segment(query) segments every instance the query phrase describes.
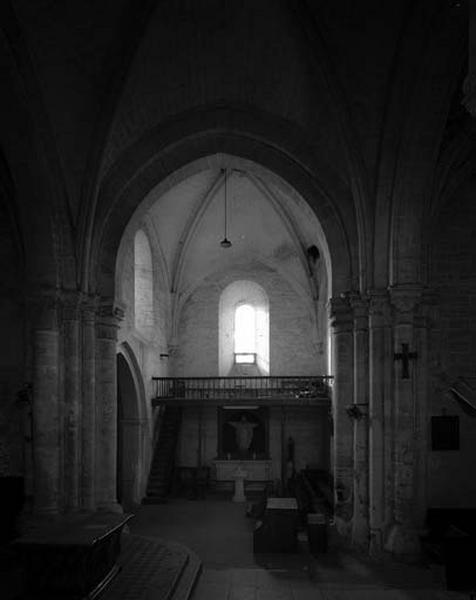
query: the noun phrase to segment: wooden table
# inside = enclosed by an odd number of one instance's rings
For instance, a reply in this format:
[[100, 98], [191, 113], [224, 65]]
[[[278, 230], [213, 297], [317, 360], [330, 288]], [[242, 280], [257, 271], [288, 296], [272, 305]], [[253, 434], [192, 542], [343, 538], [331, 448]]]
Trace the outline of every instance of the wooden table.
[[26, 598], [66, 598], [70, 599], [95, 598], [113, 578], [119, 570], [116, 561], [120, 552], [120, 538], [123, 527], [134, 516], [130, 514], [94, 513], [59, 517], [43, 520], [33, 525], [29, 531], [12, 543], [22, 559], [26, 574]]

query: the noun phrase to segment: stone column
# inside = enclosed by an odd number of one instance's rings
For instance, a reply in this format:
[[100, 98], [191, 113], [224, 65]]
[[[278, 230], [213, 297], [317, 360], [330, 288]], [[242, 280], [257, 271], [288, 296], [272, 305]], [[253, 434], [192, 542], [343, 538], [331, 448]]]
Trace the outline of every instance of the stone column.
[[463, 104], [471, 115], [474, 117], [476, 116], [476, 0], [469, 0], [468, 4], [469, 16], [468, 47], [469, 52], [468, 59], [468, 73], [465, 80], [463, 88], [464, 95]]
[[33, 329], [33, 391], [32, 414], [33, 428], [34, 512], [41, 514], [53, 514], [60, 511], [60, 440], [59, 411], [59, 351], [58, 306], [55, 291], [34, 297], [31, 302]]
[[415, 385], [415, 392], [417, 401], [415, 415], [416, 469], [415, 477], [417, 484], [415, 491], [415, 500], [416, 504], [414, 512], [415, 525], [423, 527], [425, 522], [428, 503], [427, 491], [428, 475], [427, 471], [428, 465], [429, 431], [429, 401], [428, 397], [429, 391], [429, 336], [435, 316], [436, 298], [433, 290], [425, 289], [422, 294], [421, 301], [417, 309], [415, 320], [415, 350], [418, 356], [414, 363]]
[[368, 468], [369, 454], [369, 423], [368, 419], [369, 409], [369, 352], [368, 329], [368, 300], [355, 293], [350, 299], [353, 312], [354, 324], [354, 401], [357, 417], [354, 421], [354, 501], [352, 531], [352, 543], [367, 553], [369, 548], [369, 472]]
[[333, 441], [334, 467], [335, 511], [336, 526], [339, 533], [347, 538], [351, 537], [353, 507], [353, 423], [347, 414], [346, 407], [353, 403], [353, 321], [351, 308], [347, 297], [337, 297], [331, 299], [329, 308], [333, 335], [332, 343], [334, 376], [333, 405], [334, 434]]
[[96, 483], [96, 497], [98, 509], [116, 512], [123, 510], [117, 502], [117, 373], [116, 355], [117, 349], [117, 332], [123, 312], [109, 304], [100, 307], [96, 330], [97, 335], [96, 344]]
[[77, 292], [70, 291], [62, 293], [63, 360], [64, 368], [63, 376], [64, 380], [63, 409], [62, 413], [63, 431], [64, 483], [64, 508], [70, 511], [78, 510], [80, 506], [80, 468], [81, 420], [80, 405], [81, 382], [79, 333], [80, 329], [79, 316], [79, 307], [82, 296]]
[[[417, 467], [416, 437], [417, 431], [416, 423], [417, 407], [416, 391], [417, 385], [415, 363], [418, 357], [410, 361], [408, 378], [403, 378], [401, 361], [394, 361], [394, 453], [393, 462], [394, 484], [394, 509], [393, 522], [385, 548], [396, 555], [410, 559], [418, 559], [420, 554], [419, 533], [415, 518], [416, 502], [415, 491], [419, 483], [416, 479]], [[402, 344], [408, 344], [410, 352], [415, 352], [415, 333], [414, 329], [416, 308], [421, 296], [421, 288], [411, 286], [400, 286], [391, 289], [391, 298], [394, 309], [394, 352], [401, 352]]]
[[388, 472], [387, 464], [391, 455], [391, 440], [389, 436], [391, 429], [390, 401], [392, 364], [391, 359], [391, 350], [390, 307], [387, 290], [370, 290], [369, 295], [369, 479], [369, 515], [370, 537], [369, 551], [372, 556], [379, 556], [383, 549], [385, 527], [391, 513], [392, 485]]
[[92, 510], [96, 509], [95, 496], [95, 465], [96, 443], [96, 415], [95, 411], [96, 403], [96, 319], [97, 302], [94, 297], [84, 298], [81, 308], [81, 336], [82, 348], [81, 365], [82, 369], [81, 384], [81, 459], [80, 488], [81, 508], [85, 510]]

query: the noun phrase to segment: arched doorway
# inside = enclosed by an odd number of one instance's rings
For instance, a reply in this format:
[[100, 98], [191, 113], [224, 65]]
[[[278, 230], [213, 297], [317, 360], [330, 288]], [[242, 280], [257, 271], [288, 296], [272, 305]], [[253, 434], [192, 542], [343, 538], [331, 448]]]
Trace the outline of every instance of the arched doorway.
[[117, 394], [118, 404], [117, 417], [118, 421], [117, 432], [117, 495], [118, 501], [125, 509], [129, 509], [140, 501], [141, 484], [142, 474], [144, 469], [143, 464], [142, 421], [139, 414], [139, 396], [133, 372], [124, 354], [120, 353], [117, 356]]

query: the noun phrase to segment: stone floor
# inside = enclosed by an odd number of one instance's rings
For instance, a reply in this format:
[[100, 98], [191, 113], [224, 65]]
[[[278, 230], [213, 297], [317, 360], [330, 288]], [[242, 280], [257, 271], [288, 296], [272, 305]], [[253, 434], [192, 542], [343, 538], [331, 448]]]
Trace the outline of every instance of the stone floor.
[[[332, 539], [330, 549], [326, 554], [314, 557], [309, 554], [305, 540], [301, 539], [299, 552], [294, 554], [254, 555], [252, 545], [253, 521], [245, 516], [245, 506], [226, 499], [210, 499], [204, 500], [174, 500], [166, 504], [142, 506], [133, 511], [136, 516], [130, 523], [130, 533], [123, 536], [122, 571], [98, 600], [184, 600], [190, 596], [191, 585], [199, 567], [199, 560], [185, 560], [184, 552], [191, 557], [198, 555], [202, 562], [202, 573], [192, 594], [191, 600], [449, 600], [469, 600], [470, 594], [445, 591], [444, 573], [440, 567], [409, 566], [393, 562], [377, 563], [342, 548], [338, 549]], [[0, 598], [7, 600], [20, 598], [21, 572], [14, 572], [5, 562], [0, 584]], [[177, 586], [177, 573], [183, 573], [185, 563], [189, 572]]]
[[392, 600], [432, 600], [469, 599], [469, 594], [445, 591], [443, 570], [438, 567], [409, 566], [393, 562], [378, 564], [354, 553], [331, 547], [328, 553], [316, 559], [307, 553], [307, 546], [303, 541], [299, 554], [254, 556], [252, 549], [253, 521], [246, 518], [244, 506], [225, 500], [175, 500], [166, 505], [141, 507], [131, 523], [131, 531], [139, 535], [158, 536], [176, 541], [191, 548], [202, 560], [203, 570], [191, 600]]

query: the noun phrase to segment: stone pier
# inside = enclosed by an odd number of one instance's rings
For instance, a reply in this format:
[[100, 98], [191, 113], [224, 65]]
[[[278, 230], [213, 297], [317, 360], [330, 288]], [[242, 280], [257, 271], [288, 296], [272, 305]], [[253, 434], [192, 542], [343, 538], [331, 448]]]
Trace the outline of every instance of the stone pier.
[[388, 514], [390, 509], [388, 505], [391, 495], [388, 468], [391, 452], [391, 419], [388, 415], [390, 402], [391, 388], [391, 348], [390, 305], [387, 290], [372, 290], [369, 294], [369, 435], [369, 520], [370, 534], [369, 553], [374, 556], [379, 556], [383, 549], [386, 522], [389, 518]]
[[357, 416], [354, 420], [354, 501], [352, 531], [352, 541], [355, 546], [365, 552], [369, 550], [369, 476], [368, 463], [369, 441], [369, 374], [368, 367], [369, 353], [368, 330], [368, 300], [355, 293], [350, 299], [353, 312], [354, 326], [354, 402]]
[[[391, 289], [391, 298], [394, 311], [394, 353], [399, 358], [394, 361], [394, 395], [395, 417], [393, 466], [394, 478], [394, 508], [393, 521], [385, 548], [392, 553], [410, 560], [416, 560], [420, 557], [419, 529], [415, 518], [417, 506], [415, 492], [418, 483], [416, 479], [417, 471], [416, 434], [417, 417], [416, 376], [415, 364], [419, 357], [415, 350], [415, 317], [417, 306], [421, 296], [421, 287], [402, 286]], [[408, 354], [402, 351], [409, 347]]]
[[32, 409], [34, 466], [34, 511], [38, 514], [53, 514], [59, 512], [61, 491], [60, 470], [60, 430], [59, 393], [59, 351], [58, 306], [55, 291], [33, 298], [31, 304], [32, 314], [34, 355]]
[[334, 427], [333, 442], [334, 464], [335, 516], [337, 529], [342, 536], [350, 539], [352, 527], [353, 501], [353, 422], [347, 413], [346, 408], [353, 402], [353, 321], [352, 312], [347, 297], [331, 298], [329, 309], [333, 335], [333, 354], [334, 376], [333, 413]]
[[82, 351], [81, 364], [82, 368], [81, 381], [82, 386], [81, 391], [81, 462], [80, 485], [81, 508], [85, 510], [92, 510], [96, 507], [95, 494], [95, 476], [96, 415], [95, 408], [96, 386], [95, 378], [96, 368], [96, 315], [97, 305], [95, 297], [84, 298], [81, 308], [81, 327]]
[[81, 373], [79, 337], [80, 332], [79, 311], [81, 299], [80, 294], [76, 292], [67, 292], [62, 294], [62, 324], [63, 330], [64, 378], [63, 411], [63, 421], [64, 489], [64, 508], [69, 511], [80, 509], [81, 421]]
[[116, 364], [117, 340], [117, 334], [119, 322], [123, 316], [121, 311], [110, 304], [103, 304], [100, 308], [96, 331], [97, 335], [96, 344], [96, 480], [96, 496], [98, 509], [117, 512], [122, 510], [117, 501], [117, 489], [116, 485], [117, 473], [117, 368]]

